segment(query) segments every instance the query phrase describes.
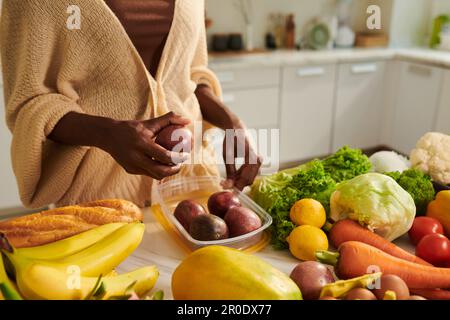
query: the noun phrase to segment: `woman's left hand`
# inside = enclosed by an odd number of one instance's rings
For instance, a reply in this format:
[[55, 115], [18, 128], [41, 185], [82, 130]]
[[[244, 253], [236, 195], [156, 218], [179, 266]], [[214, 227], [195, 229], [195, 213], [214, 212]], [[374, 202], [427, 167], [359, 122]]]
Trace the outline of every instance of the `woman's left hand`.
[[[227, 179], [224, 186], [228, 188], [235, 186], [239, 191], [252, 184], [259, 172], [262, 163], [262, 159], [255, 151], [249, 142], [249, 138], [242, 127], [239, 129], [227, 129], [223, 144], [223, 156], [226, 169]], [[244, 162], [238, 170], [236, 167], [236, 158], [242, 157], [242, 154], [238, 154], [240, 150], [245, 151]], [[227, 134], [233, 134], [234, 139], [228, 138], [227, 140]], [[240, 134], [244, 135], [240, 140], [239, 137]], [[244, 145], [240, 147], [239, 143], [243, 143]]]
[[[225, 138], [223, 144], [223, 158], [225, 162], [227, 176], [227, 180], [224, 184], [225, 188], [237, 187], [240, 191], [246, 186], [251, 185], [258, 174], [262, 163], [262, 159], [255, 151], [249, 142], [249, 138], [245, 133], [245, 127], [236, 115], [227, 107], [223, 103], [214, 93], [211, 88], [205, 85], [199, 85], [196, 90], [196, 95], [199, 102], [204, 119], [210, 123], [226, 131]], [[237, 152], [241, 150], [245, 150], [244, 163], [239, 169], [236, 169], [236, 158], [243, 156]], [[227, 133], [233, 137], [235, 132], [238, 137], [242, 133], [243, 139], [230, 139], [230, 143], [227, 143]], [[239, 141], [242, 141], [243, 146], [236, 146]]]

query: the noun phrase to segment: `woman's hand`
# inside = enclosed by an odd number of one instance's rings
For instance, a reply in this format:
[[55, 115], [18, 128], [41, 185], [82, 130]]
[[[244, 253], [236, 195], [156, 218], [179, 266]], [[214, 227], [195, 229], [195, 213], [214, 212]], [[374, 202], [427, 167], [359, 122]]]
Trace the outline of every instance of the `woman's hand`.
[[119, 121], [112, 125], [110, 138], [108, 138], [102, 148], [106, 151], [130, 174], [150, 176], [155, 179], [160, 180], [166, 177], [176, 174], [180, 171], [182, 163], [187, 160], [188, 155], [170, 151], [155, 143], [155, 138], [161, 130], [170, 125], [188, 125], [190, 121], [180, 117], [171, 112], [161, 117], [143, 121]]
[[[258, 174], [262, 163], [262, 159], [256, 153], [252, 147], [247, 136], [243, 139], [245, 152], [244, 163], [239, 169], [236, 169], [235, 161], [240, 155], [236, 154], [239, 149], [236, 142], [240, 140], [235, 138], [234, 143], [227, 143], [226, 135], [223, 145], [223, 157], [226, 165], [227, 177], [224, 187], [230, 188], [234, 186], [241, 190], [247, 185], [251, 185]], [[238, 134], [243, 132], [245, 127], [236, 115], [227, 107], [226, 107], [207, 85], [199, 85], [196, 90], [196, 95], [199, 102], [204, 119], [216, 126], [231, 134], [235, 129]]]
[[155, 138], [161, 130], [170, 125], [187, 125], [190, 121], [171, 112], [161, 117], [142, 121], [118, 121], [108, 118], [76, 113], [69, 113], [60, 120], [49, 136], [53, 141], [70, 145], [97, 147], [107, 152], [130, 174], [145, 175], [159, 180], [178, 173], [181, 167], [181, 163], [187, 160], [188, 155], [167, 150], [155, 143]]
[[[240, 190], [244, 189], [246, 186], [251, 185], [258, 174], [262, 163], [262, 159], [255, 151], [251, 145], [243, 127], [239, 125], [232, 130], [228, 129], [227, 128], [223, 144], [223, 156], [225, 164], [227, 179], [224, 185], [225, 188], [235, 187]], [[243, 159], [244, 159], [244, 162], [238, 170], [236, 167], [236, 158], [243, 156], [238, 152], [241, 150], [245, 152]], [[231, 134], [232, 136], [228, 137], [226, 136]], [[242, 142], [243, 146], [239, 145]]]

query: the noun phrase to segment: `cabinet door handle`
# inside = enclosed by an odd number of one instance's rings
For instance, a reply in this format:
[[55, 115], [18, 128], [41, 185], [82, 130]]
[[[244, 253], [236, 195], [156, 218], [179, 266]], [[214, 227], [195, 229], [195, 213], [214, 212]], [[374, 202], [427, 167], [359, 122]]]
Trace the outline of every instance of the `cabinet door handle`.
[[374, 63], [371, 63], [367, 64], [356, 64], [351, 66], [351, 72], [354, 74], [358, 74], [373, 73], [377, 71], [377, 65]]
[[236, 99], [234, 94], [223, 94], [223, 103], [228, 104], [234, 103]]
[[427, 77], [431, 76], [432, 72], [432, 69], [428, 67], [412, 64], [411, 63], [408, 67], [408, 71], [417, 75]]
[[234, 72], [217, 72], [216, 75], [220, 83], [221, 81], [222, 85], [224, 83], [230, 83], [234, 81], [235, 79]]
[[325, 74], [325, 69], [322, 67], [304, 67], [306, 68], [301, 68], [297, 70], [297, 75], [301, 77], [319, 76]]

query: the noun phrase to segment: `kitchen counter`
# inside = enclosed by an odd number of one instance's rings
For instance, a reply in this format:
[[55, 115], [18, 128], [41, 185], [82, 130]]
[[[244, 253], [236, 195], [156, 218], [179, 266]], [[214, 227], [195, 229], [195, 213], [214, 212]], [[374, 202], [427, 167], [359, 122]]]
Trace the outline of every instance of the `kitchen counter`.
[[[184, 258], [187, 254], [176, 242], [161, 226], [157, 221], [149, 208], [144, 210], [146, 230], [142, 242], [132, 255], [117, 268], [118, 273], [127, 272], [142, 266], [151, 265], [157, 265], [160, 275], [153, 291], [163, 290], [165, 295], [164, 299], [172, 299], [171, 284], [171, 276], [178, 265]], [[292, 270], [300, 261], [291, 256], [288, 250], [274, 250], [269, 244], [266, 248], [254, 254], [289, 275]], [[411, 252], [415, 251], [405, 236], [396, 243]]]
[[[118, 273], [127, 272], [146, 265], [156, 265], [160, 273], [158, 280], [153, 291], [163, 290], [165, 295], [165, 299], [172, 299], [171, 284], [171, 278], [172, 274], [181, 261], [187, 256], [187, 252], [184, 251], [170, 235], [166, 232], [155, 218], [150, 208], [144, 209], [144, 222], [146, 226], [146, 230], [142, 242], [132, 255], [117, 268]], [[278, 251], [271, 248], [271, 246], [267, 246], [266, 248], [255, 254], [282, 271], [289, 274], [299, 261], [291, 256], [288, 250]]]
[[299, 51], [281, 50], [250, 54], [240, 55], [215, 56], [211, 55], [209, 61], [210, 67], [217, 71], [251, 67], [274, 66], [285, 66], [306, 64], [324, 64], [354, 62], [372, 60], [390, 60], [394, 59], [427, 64], [440, 67], [450, 68], [450, 52], [440, 51], [423, 48], [399, 49], [388, 48], [370, 49], [356, 49], [341, 49], [317, 51]]

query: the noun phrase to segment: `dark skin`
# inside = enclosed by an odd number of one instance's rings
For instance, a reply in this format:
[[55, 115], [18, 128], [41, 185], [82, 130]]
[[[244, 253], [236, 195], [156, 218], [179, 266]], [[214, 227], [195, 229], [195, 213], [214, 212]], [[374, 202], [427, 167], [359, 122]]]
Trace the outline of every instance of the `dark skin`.
[[[173, 164], [183, 162], [187, 157], [183, 154], [178, 154], [165, 149], [154, 142], [155, 137], [164, 128], [170, 125], [188, 125], [189, 121], [171, 112], [161, 117], [147, 120], [119, 121], [108, 118], [71, 112], [64, 116], [55, 127], [48, 138], [59, 143], [76, 146], [87, 146], [100, 148], [111, 155], [128, 173], [132, 174], [149, 176], [158, 180], [176, 174], [180, 171], [181, 165]], [[229, 129], [243, 129], [244, 125], [214, 94], [208, 86], [199, 85], [195, 93], [199, 102], [204, 119], [210, 123], [224, 130]], [[253, 182], [259, 171], [261, 165], [261, 161], [245, 138], [246, 162], [237, 170], [234, 162], [226, 164], [227, 178], [227, 187], [234, 186], [241, 190]], [[231, 154], [228, 158], [236, 159], [236, 148], [228, 148], [224, 140], [224, 160]]]

